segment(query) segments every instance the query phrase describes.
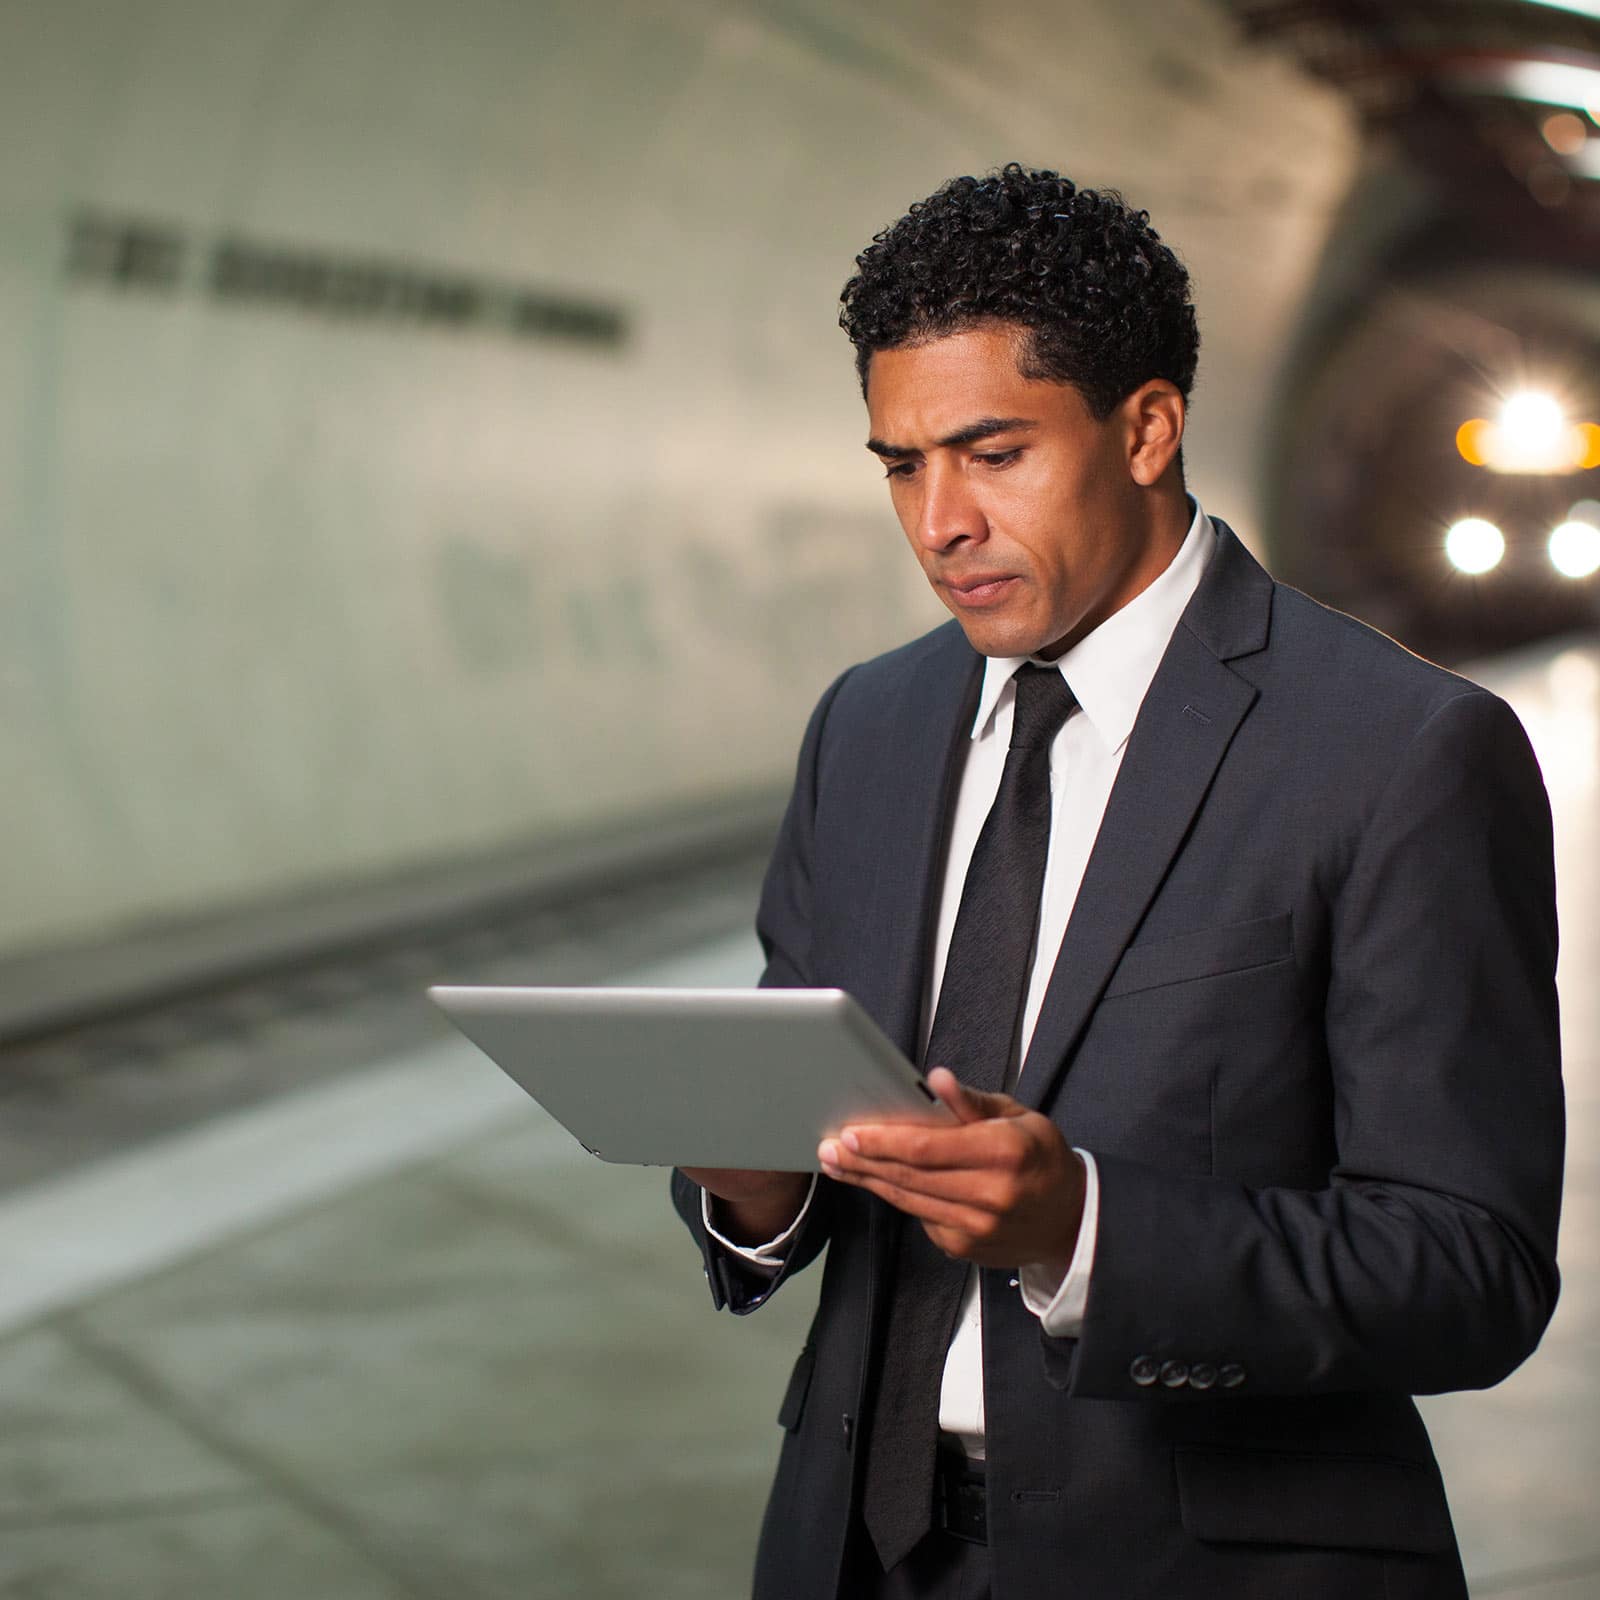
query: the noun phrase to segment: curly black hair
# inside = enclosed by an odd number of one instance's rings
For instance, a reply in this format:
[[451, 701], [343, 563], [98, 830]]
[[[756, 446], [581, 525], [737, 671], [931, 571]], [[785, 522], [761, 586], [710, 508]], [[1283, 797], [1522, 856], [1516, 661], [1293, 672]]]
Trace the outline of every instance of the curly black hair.
[[993, 323], [1010, 323], [1027, 331], [1018, 358], [1023, 376], [1074, 385], [1095, 417], [1103, 420], [1126, 396], [1154, 377], [1172, 381], [1187, 398], [1196, 372], [1199, 338], [1186, 269], [1148, 222], [1115, 191], [1082, 189], [1050, 169], [1030, 169], [1014, 162], [982, 178], [954, 177], [883, 232], [855, 259], [858, 270], [842, 290], [840, 322], [853, 343], [863, 392], [872, 353]]

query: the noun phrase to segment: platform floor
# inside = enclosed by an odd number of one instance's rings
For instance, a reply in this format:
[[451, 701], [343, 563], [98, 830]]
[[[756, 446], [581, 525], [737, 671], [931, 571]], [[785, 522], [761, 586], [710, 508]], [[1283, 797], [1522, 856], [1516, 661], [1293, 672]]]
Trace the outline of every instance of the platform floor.
[[[147, 1067], [188, 1112], [138, 1123], [139, 1094], [109, 1098], [131, 1118], [119, 1145], [97, 1070], [40, 1065], [11, 1129], [62, 1143], [76, 1103], [96, 1132], [76, 1159], [44, 1162], [0, 1202], [0, 1597], [40, 1600], [143, 1600], [220, 1595], [235, 1600], [503, 1600], [550, 1597], [734, 1600], [743, 1593], [778, 1434], [771, 1420], [815, 1290], [801, 1279], [754, 1319], [717, 1317], [666, 1197], [664, 1175], [595, 1164], [443, 1029], [421, 1040], [335, 1020], [316, 1037], [348, 1070], [285, 1074], [289, 1088], [220, 1110], [208, 1084], [238, 1067], [241, 1047], [156, 1034]], [[1427, 1402], [1476, 1596], [1555, 1600], [1600, 1596], [1600, 994], [1600, 651], [1541, 651], [1484, 675], [1513, 699], [1536, 741], [1556, 808], [1564, 935], [1562, 974], [1571, 1126], [1561, 1305], [1541, 1351], [1497, 1390]], [[682, 916], [680, 953], [646, 960], [618, 945], [617, 981], [749, 982], [758, 964], [738, 894]], [[256, 1052], [302, 1059], [315, 1024], [258, 1018]]]

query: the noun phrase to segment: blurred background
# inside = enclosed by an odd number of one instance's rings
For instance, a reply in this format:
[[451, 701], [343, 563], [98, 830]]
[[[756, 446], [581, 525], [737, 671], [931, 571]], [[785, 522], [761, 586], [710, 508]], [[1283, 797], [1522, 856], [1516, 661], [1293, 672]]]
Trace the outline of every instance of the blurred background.
[[1186, 452], [1191, 488], [1284, 578], [1508, 694], [1531, 729], [1557, 810], [1572, 1141], [1562, 1307], [1541, 1354], [1496, 1392], [1429, 1403], [1476, 1595], [1600, 1596], [1600, 1269], [1594, 832], [1600, 748], [1600, 0], [1000, 0], [986, 7], [828, 0], [260, 0], [0, 1], [0, 1065], [0, 1596], [731, 1596], [742, 1593], [778, 1434], [770, 1419], [809, 1310], [803, 1281], [755, 1319], [716, 1319], [658, 1173], [599, 1167], [449, 1034], [420, 996], [430, 980], [753, 982], [753, 897], [807, 711], [838, 670], [939, 621], [872, 467], [836, 297], [860, 247], [942, 179], [1017, 159], [1124, 191], [1192, 269], [1204, 348]]

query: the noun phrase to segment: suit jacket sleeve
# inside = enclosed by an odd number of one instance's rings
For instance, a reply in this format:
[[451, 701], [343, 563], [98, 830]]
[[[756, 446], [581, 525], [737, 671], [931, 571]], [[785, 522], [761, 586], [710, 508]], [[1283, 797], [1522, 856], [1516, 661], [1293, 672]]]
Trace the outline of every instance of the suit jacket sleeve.
[[[1554, 969], [1556, 949], [1551, 823], [1540, 775], [1520, 724], [1502, 701], [1475, 689], [1444, 702], [1419, 729], [1373, 807], [1340, 882], [1328, 886], [1332, 936], [1324, 1015], [1338, 1161], [1324, 1189], [1252, 1187], [1100, 1154], [1101, 1208], [1096, 1262], [1080, 1339], [1044, 1339], [1047, 1377], [1076, 1395], [1183, 1401], [1193, 1389], [1149, 1384], [1150, 1360], [1227, 1365], [1239, 1396], [1381, 1389], [1420, 1393], [1493, 1385], [1535, 1347], [1557, 1299], [1555, 1251], [1563, 1129]], [[1142, 1356], [1145, 1385], [1135, 1385], [1130, 1368]]]
[[[833, 682], [813, 713], [801, 746], [795, 782], [764, 882], [757, 918], [757, 930], [766, 959], [760, 987], [792, 988], [813, 986], [810, 968], [813, 838], [819, 762], [827, 717], [848, 672]], [[825, 1177], [819, 1180], [793, 1243], [776, 1273], [756, 1270], [709, 1235], [703, 1222], [700, 1187], [675, 1169], [670, 1178], [673, 1203], [700, 1248], [714, 1305], [744, 1314], [763, 1305], [788, 1277], [813, 1262], [827, 1242], [835, 1185]]]

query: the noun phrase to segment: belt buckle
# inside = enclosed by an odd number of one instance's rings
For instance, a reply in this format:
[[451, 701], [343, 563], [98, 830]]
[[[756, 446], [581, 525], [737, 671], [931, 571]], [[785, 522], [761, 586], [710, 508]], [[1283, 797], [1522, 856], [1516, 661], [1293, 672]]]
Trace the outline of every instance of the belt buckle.
[[984, 1471], [982, 1463], [970, 1463], [963, 1457], [958, 1460], [946, 1456], [941, 1458], [937, 1479], [938, 1487], [938, 1521], [944, 1532], [962, 1541], [978, 1545], [987, 1545], [986, 1491]]

